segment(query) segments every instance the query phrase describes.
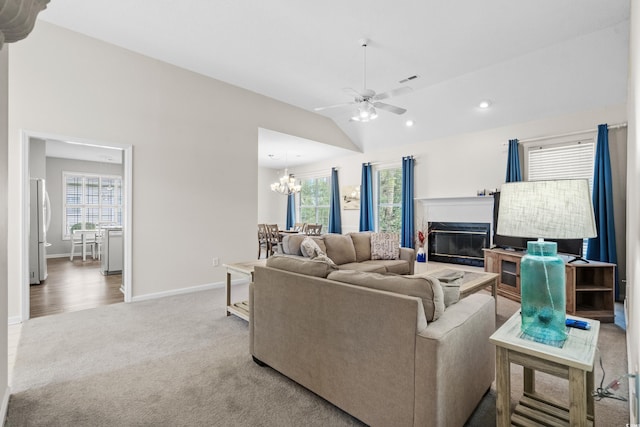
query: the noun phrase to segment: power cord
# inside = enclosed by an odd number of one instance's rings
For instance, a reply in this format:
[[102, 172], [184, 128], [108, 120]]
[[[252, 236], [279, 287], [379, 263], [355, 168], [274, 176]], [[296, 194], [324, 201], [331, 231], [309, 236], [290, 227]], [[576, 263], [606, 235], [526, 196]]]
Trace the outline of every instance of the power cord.
[[600, 386], [592, 392], [592, 396], [598, 401], [602, 400], [604, 398], [609, 398], [622, 401], [627, 401], [628, 399], [623, 396], [616, 395], [613, 391], [617, 391], [620, 385], [620, 381], [625, 378], [631, 378], [637, 376], [634, 374], [625, 374], [620, 376], [612, 381], [604, 389], [603, 386], [606, 373], [603, 366], [602, 357], [598, 348], [599, 357], [599, 361], [600, 367], [602, 371], [602, 378], [600, 382]]

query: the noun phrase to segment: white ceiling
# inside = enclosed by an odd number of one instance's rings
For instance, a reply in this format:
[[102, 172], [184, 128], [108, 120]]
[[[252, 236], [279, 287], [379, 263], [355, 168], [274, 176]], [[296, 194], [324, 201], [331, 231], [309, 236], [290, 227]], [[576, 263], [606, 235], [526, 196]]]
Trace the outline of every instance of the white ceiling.
[[51, 157], [91, 161], [105, 163], [111, 163], [122, 164], [122, 150], [94, 145], [46, 139], [46, 156]]
[[[352, 110], [340, 107], [319, 112], [333, 119], [363, 152], [391, 144], [400, 145], [563, 114], [618, 105], [626, 101], [629, 0], [395, 0], [327, 0], [319, 2], [287, 0], [218, 0], [53, 0], [39, 18], [129, 49], [312, 111], [316, 107], [351, 101], [342, 88], [363, 88], [363, 50], [357, 41], [367, 37], [367, 87], [381, 93], [404, 85], [398, 81], [413, 75], [420, 76], [408, 84], [414, 91], [385, 101], [409, 110], [402, 117], [383, 111], [375, 121], [367, 123], [349, 122]], [[476, 107], [481, 100], [490, 99], [493, 107], [484, 111]], [[260, 141], [260, 153], [271, 151], [267, 142]], [[403, 125], [407, 119], [414, 119], [415, 126], [408, 128]]]

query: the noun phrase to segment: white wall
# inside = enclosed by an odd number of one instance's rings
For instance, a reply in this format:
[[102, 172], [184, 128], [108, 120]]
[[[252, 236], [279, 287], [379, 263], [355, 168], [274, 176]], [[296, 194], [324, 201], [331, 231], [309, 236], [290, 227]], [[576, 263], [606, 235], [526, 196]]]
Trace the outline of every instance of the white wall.
[[270, 183], [277, 182], [282, 174], [282, 170], [278, 170], [269, 168], [258, 167], [258, 184], [257, 188], [258, 194], [257, 202], [258, 214], [258, 223], [271, 224], [278, 224], [279, 228], [284, 229], [286, 224], [286, 215], [287, 197], [270, 190]]
[[[640, 8], [636, 2], [631, 2], [630, 25], [629, 85], [628, 100], [628, 115], [629, 119], [627, 160], [627, 240], [627, 294], [626, 305], [628, 317], [627, 321], [628, 371], [639, 375], [640, 353], [640, 293], [638, 289], [640, 282], [640, 141], [638, 135], [638, 124], [640, 124], [640, 110], [638, 106], [640, 102], [640, 81], [637, 76], [640, 71]], [[640, 421], [638, 417], [638, 397], [634, 392], [636, 382], [640, 379], [630, 379], [630, 422], [636, 426]]]
[[62, 172], [74, 172], [124, 176], [123, 164], [88, 161], [47, 157], [46, 160], [46, 186], [50, 197], [52, 213], [50, 227], [47, 234], [47, 241], [52, 244], [47, 249], [47, 256], [66, 255], [70, 255], [71, 245], [70, 240], [62, 240], [63, 224], [63, 201], [64, 201]]
[[[7, 172], [8, 166], [8, 50], [6, 46], [0, 50], [0, 242], [7, 243], [8, 229], [7, 210], [3, 207], [7, 206], [8, 180]], [[7, 324], [0, 328], [0, 417], [5, 418], [9, 396], [7, 365], [8, 367]], [[0, 319], [7, 319], [8, 257], [8, 246], [0, 243]]]
[[321, 116], [227, 84], [123, 49], [38, 20], [30, 37], [9, 49], [9, 108], [11, 112], [9, 127], [9, 246], [9, 316], [20, 316], [20, 298], [22, 238], [23, 214], [20, 186], [22, 171], [20, 130], [100, 142], [133, 146], [132, 290], [134, 299], [222, 281], [226, 275], [223, 267], [212, 267], [212, 257], [220, 257], [220, 264], [254, 258], [257, 216], [257, 144], [258, 126], [351, 149], [357, 149], [333, 122]]
[[[296, 168], [296, 177], [308, 171], [329, 171], [332, 166], [339, 166], [339, 179], [341, 186], [360, 184], [362, 162], [380, 163], [383, 167], [394, 163], [400, 166], [402, 157], [408, 155], [414, 155], [416, 159], [415, 168], [415, 198], [431, 198], [476, 196], [478, 189], [486, 189], [499, 188], [505, 179], [508, 148], [508, 140], [513, 138], [524, 139], [596, 128], [601, 123], [618, 123], [627, 121], [626, 106], [621, 105], [605, 109], [555, 117], [478, 132], [455, 135], [450, 137], [397, 147], [311, 164]], [[357, 230], [359, 226], [359, 211], [343, 211], [342, 216], [343, 233]], [[623, 138], [612, 138], [609, 144], [625, 144]], [[260, 182], [260, 187], [268, 186], [267, 182]], [[420, 206], [416, 204], [416, 212], [420, 212]], [[416, 218], [416, 225], [420, 224], [420, 218]]]

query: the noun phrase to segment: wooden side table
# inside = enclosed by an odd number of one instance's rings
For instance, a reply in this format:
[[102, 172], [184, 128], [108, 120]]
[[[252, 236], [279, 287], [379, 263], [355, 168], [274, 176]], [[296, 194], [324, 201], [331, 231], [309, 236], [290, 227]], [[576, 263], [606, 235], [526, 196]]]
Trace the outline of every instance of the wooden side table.
[[254, 266], [262, 266], [266, 265], [266, 259], [261, 259], [261, 260], [238, 263], [223, 264], [227, 271], [226, 276], [226, 316], [233, 314], [249, 322], [249, 308], [248, 301], [242, 301], [231, 304], [231, 275], [234, 273], [247, 276], [253, 281]]
[[[500, 427], [510, 426], [512, 422], [519, 425], [531, 425], [535, 422], [547, 425], [567, 425], [584, 427], [594, 425], [594, 401], [591, 391], [594, 387], [594, 377], [593, 368], [600, 325], [599, 321], [572, 316], [566, 317], [587, 321], [592, 325], [590, 330], [568, 328], [568, 337], [562, 348], [559, 348], [522, 338], [520, 328], [521, 323], [520, 312], [517, 312], [489, 338], [496, 347], [496, 425]], [[569, 407], [540, 394], [535, 391], [535, 371], [539, 371], [569, 380]], [[510, 366], [511, 362], [523, 366], [524, 370], [523, 387], [524, 393], [512, 416], [510, 412]]]

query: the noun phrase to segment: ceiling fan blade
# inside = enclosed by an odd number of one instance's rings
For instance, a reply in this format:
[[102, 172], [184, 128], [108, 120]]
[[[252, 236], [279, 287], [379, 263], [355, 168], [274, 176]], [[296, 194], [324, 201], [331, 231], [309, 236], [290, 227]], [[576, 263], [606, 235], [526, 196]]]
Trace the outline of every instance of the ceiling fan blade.
[[318, 107], [314, 108], [314, 111], [320, 111], [333, 108], [348, 106], [356, 104], [355, 102], [348, 102], [344, 103], [336, 104], [333, 105], [321, 107]]
[[414, 90], [410, 87], [406, 86], [402, 87], [382, 93], [376, 95], [371, 98], [375, 101], [380, 100], [390, 98], [390, 97], [402, 95], [410, 92]]
[[403, 108], [380, 102], [374, 102], [373, 105], [374, 107], [379, 108], [386, 111], [401, 115], [402, 114], [404, 114], [407, 110]]

